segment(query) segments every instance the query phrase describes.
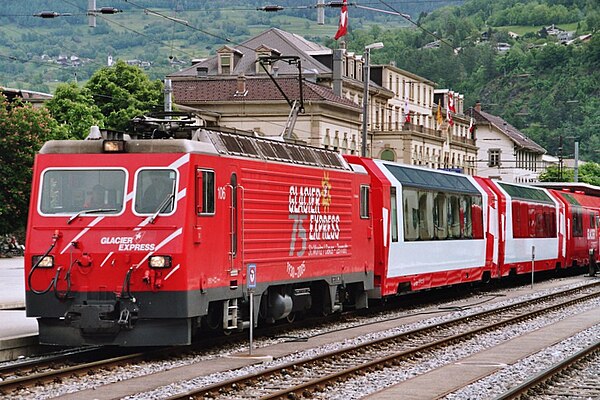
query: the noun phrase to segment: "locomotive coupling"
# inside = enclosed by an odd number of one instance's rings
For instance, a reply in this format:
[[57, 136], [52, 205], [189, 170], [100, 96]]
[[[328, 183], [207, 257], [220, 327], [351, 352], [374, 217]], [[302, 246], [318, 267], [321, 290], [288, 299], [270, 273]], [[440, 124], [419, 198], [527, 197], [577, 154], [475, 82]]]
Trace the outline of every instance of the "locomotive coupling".
[[128, 299], [120, 299], [109, 301], [97, 301], [89, 300], [84, 304], [74, 304], [64, 315], [66, 324], [79, 329], [85, 334], [96, 334], [100, 333], [115, 334], [122, 330], [132, 330], [138, 317], [139, 309], [137, 305], [132, 301]]

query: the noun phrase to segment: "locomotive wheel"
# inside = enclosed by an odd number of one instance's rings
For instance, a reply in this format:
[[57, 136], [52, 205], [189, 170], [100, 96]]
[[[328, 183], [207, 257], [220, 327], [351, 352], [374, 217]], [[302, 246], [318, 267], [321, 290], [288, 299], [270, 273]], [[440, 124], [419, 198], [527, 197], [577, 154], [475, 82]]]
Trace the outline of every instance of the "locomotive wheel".
[[222, 326], [222, 313], [219, 306], [215, 303], [211, 303], [209, 306], [209, 310], [208, 314], [202, 320], [204, 327], [209, 330], [214, 331], [219, 330]]

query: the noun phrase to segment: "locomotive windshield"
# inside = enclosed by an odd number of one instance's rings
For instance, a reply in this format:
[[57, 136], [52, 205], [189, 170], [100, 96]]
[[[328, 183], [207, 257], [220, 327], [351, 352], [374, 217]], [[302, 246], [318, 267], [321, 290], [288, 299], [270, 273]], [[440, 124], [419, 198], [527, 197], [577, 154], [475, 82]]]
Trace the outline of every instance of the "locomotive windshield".
[[172, 212], [174, 207], [174, 193], [176, 178], [176, 171], [169, 169], [144, 169], [139, 171], [137, 176], [135, 210], [138, 213], [163, 213], [167, 214]]
[[116, 169], [96, 169], [92, 170], [62, 169], [45, 170], [42, 179], [42, 188], [39, 208], [42, 214], [74, 214], [90, 210], [90, 213], [99, 212], [106, 214], [118, 214], [123, 210], [126, 174], [124, 170]]

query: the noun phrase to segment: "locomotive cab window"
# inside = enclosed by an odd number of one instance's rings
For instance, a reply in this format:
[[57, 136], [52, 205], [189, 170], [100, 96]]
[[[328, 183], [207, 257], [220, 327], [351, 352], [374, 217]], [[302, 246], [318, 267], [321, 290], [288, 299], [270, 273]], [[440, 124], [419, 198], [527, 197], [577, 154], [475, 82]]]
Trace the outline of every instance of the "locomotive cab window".
[[369, 186], [364, 185], [360, 187], [360, 217], [363, 219], [368, 219], [369, 217], [369, 201], [370, 193]]
[[84, 212], [103, 215], [118, 214], [123, 211], [126, 171], [119, 169], [52, 169], [44, 172], [42, 178], [42, 185], [39, 204], [39, 209], [42, 214], [74, 214]]
[[213, 215], [215, 212], [215, 175], [214, 171], [208, 170], [198, 169], [196, 173], [196, 206], [197, 214], [202, 215]]
[[174, 209], [176, 191], [176, 172], [171, 169], [143, 169], [138, 172], [136, 182], [135, 205], [135, 212], [142, 214], [156, 214], [154, 213], [167, 214], [172, 213]]

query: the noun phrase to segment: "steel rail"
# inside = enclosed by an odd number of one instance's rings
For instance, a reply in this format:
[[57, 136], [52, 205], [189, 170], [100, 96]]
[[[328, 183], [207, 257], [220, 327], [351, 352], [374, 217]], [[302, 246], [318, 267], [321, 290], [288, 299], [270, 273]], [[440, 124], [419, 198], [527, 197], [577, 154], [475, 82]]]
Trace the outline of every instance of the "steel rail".
[[587, 357], [595, 352], [600, 351], [600, 340], [568, 357], [527, 380], [498, 396], [493, 400], [506, 400], [518, 398], [525, 394], [529, 391], [550, 380], [555, 376], [585, 359]]
[[99, 368], [110, 366], [127, 364], [137, 360], [141, 360], [148, 357], [148, 353], [135, 353], [133, 354], [120, 356], [71, 366], [67, 366], [52, 370], [4, 380], [0, 382], [0, 393], [6, 395], [12, 390], [20, 389], [49, 382], [53, 382], [60, 381], [64, 376], [82, 375]]
[[[333, 359], [342, 360], [350, 352], [360, 352], [367, 353], [368, 348], [388, 346], [395, 341], [406, 340], [410, 336], [429, 334], [439, 329], [466, 323], [471, 323], [476, 319], [481, 319], [550, 300], [572, 295], [587, 289], [600, 285], [600, 283], [592, 284], [540, 297], [462, 317], [449, 321], [361, 344], [353, 347], [339, 350], [257, 372], [169, 397], [169, 400], [191, 399], [208, 397], [215, 398], [222, 394], [232, 395], [240, 388], [253, 386], [252, 381], [264, 381], [270, 377], [283, 376], [311, 365], [313, 370], [318, 367], [318, 363]], [[599, 296], [600, 291], [569, 300], [569, 301], [507, 319], [462, 333], [438, 340], [419, 347], [407, 350], [337, 372], [261, 397], [262, 399], [291, 398], [295, 396], [306, 396], [310, 392], [327, 386], [328, 382], [334, 381], [338, 382], [342, 379], [360, 372], [381, 368], [381, 365], [392, 365], [400, 359], [407, 358], [425, 350], [442, 346], [449, 343], [465, 340], [477, 334], [494, 329], [504, 325], [515, 323], [580, 302]]]

